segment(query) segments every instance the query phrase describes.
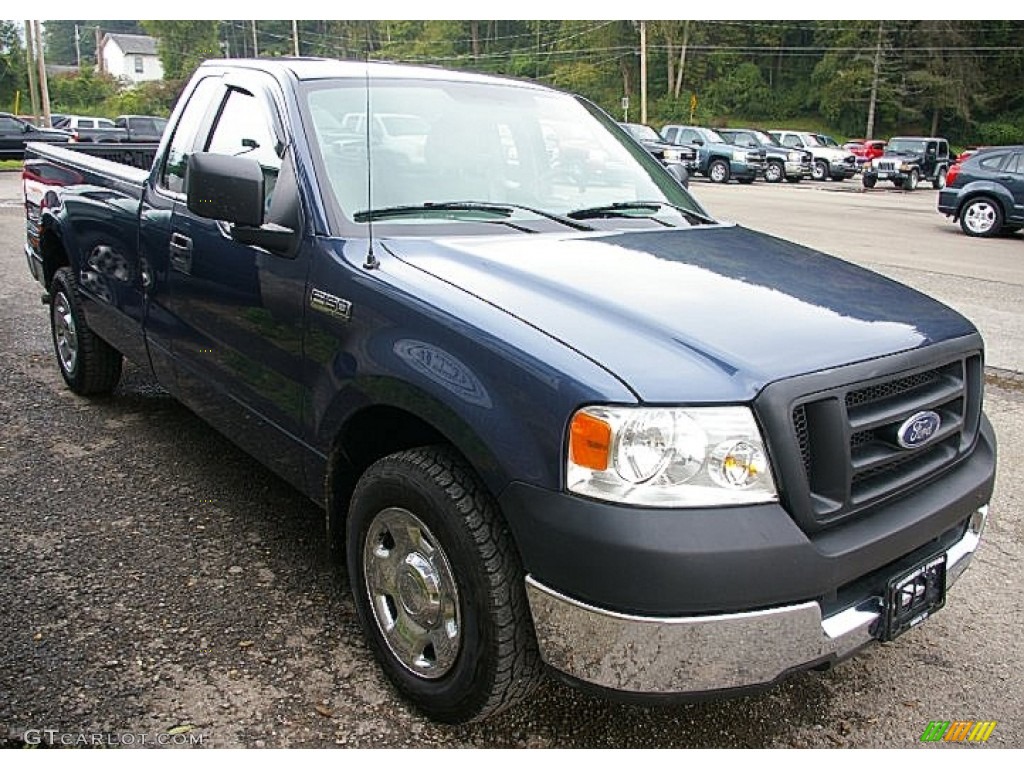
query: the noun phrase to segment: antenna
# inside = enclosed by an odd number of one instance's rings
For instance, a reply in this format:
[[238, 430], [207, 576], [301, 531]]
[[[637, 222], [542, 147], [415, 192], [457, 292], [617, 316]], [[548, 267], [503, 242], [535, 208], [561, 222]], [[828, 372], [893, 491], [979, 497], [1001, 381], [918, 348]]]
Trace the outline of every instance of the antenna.
[[371, 110], [369, 62], [369, 48], [367, 43], [365, 67], [365, 143], [367, 162], [367, 206], [368, 214], [367, 218], [368, 248], [366, 259], [363, 264], [364, 269], [371, 270], [379, 268], [379, 262], [375, 255], [373, 248], [373, 239], [372, 226], [373, 222], [372, 185], [372, 160], [370, 123], [372, 118]]

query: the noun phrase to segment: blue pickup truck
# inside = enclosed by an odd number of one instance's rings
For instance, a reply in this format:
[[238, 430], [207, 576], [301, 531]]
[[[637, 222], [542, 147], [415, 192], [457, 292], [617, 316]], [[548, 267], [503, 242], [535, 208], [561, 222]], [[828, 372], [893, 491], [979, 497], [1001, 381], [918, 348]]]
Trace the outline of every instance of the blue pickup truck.
[[529, 83], [427, 68], [298, 59], [210, 61], [199, 68], [182, 95], [147, 171], [61, 147], [31, 145], [25, 170], [28, 266], [46, 291], [57, 367], [70, 390], [85, 397], [114, 393], [126, 356], [225, 435], [323, 506], [327, 535], [344, 559], [366, 641], [395, 687], [429, 716], [448, 723], [482, 719], [526, 697], [546, 669], [576, 684], [628, 697], [681, 697], [759, 688], [799, 670], [826, 668], [871, 642], [892, 640], [940, 609], [981, 539], [993, 485], [996, 439], [983, 411], [983, 342], [972, 323], [938, 302], [876, 274], [779, 239], [714, 220], [666, 169], [589, 101]]

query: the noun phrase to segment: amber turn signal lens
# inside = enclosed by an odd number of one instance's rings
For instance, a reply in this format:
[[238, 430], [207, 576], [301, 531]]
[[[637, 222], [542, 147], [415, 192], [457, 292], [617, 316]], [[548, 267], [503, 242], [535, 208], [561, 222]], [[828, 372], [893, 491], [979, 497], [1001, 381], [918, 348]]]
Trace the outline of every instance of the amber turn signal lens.
[[570, 425], [570, 453], [571, 461], [579, 466], [599, 471], [608, 469], [611, 445], [611, 426], [606, 422], [582, 411], [576, 413]]

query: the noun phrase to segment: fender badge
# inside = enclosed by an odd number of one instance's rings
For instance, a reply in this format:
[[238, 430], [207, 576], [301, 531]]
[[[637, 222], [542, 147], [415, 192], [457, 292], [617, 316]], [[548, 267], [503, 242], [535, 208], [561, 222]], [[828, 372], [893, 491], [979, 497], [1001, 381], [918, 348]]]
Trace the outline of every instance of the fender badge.
[[310, 306], [314, 309], [334, 317], [348, 322], [351, 318], [352, 303], [346, 300], [328, 293], [319, 289], [312, 288], [310, 295]]

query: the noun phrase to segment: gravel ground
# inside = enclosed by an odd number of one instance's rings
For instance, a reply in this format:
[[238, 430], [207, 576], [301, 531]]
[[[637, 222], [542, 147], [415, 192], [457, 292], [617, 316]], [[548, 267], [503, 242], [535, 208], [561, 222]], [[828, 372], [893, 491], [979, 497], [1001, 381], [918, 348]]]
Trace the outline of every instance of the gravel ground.
[[171, 399], [137, 368], [130, 367], [118, 391], [107, 400], [85, 401], [64, 390], [52, 358], [46, 314], [23, 262], [21, 210], [2, 201], [16, 199], [10, 175], [0, 174], [0, 517], [7, 544], [0, 549], [0, 744], [17, 748], [28, 742], [87, 745], [99, 737], [105, 746], [152, 744], [159, 738], [211, 747], [438, 746], [622, 747], [924, 746], [917, 740], [930, 720], [998, 720], [988, 745], [928, 745], [932, 748], [974, 749], [986, 746], [1024, 746], [1024, 645], [1016, 596], [1022, 592], [1020, 520], [1024, 433], [1024, 387], [1011, 377], [990, 382], [988, 408], [1000, 435], [1002, 452], [993, 521], [974, 565], [950, 595], [949, 604], [923, 627], [884, 647], [876, 646], [830, 672], [799, 675], [764, 694], [722, 701], [649, 708], [608, 702], [550, 680], [529, 703], [482, 725], [454, 728], [434, 725], [406, 707], [391, 691], [361, 640], [344, 570], [333, 563], [323, 540], [320, 510]]

